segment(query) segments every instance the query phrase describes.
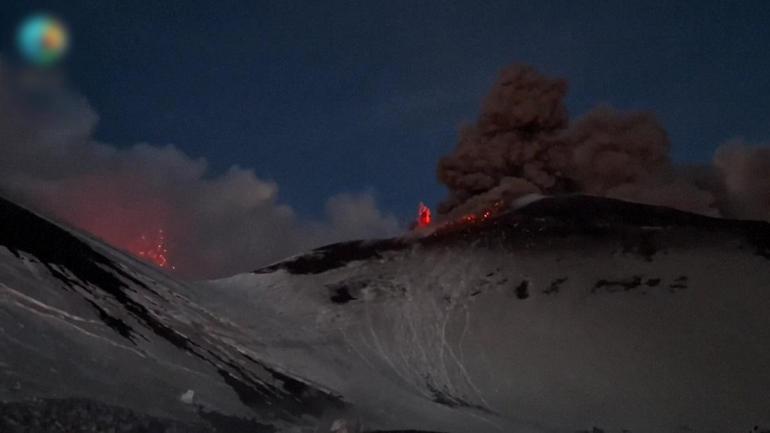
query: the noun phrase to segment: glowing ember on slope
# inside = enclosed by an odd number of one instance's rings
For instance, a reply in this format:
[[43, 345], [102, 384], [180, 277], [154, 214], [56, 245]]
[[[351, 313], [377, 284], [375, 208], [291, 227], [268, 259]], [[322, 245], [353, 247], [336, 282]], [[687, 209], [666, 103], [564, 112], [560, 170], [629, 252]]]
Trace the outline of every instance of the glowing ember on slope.
[[432, 218], [431, 211], [422, 201], [419, 205], [418, 210], [417, 227], [426, 227], [431, 224]]
[[176, 268], [168, 261], [168, 250], [166, 246], [166, 240], [164, 232], [161, 228], [157, 234], [157, 236], [154, 240], [148, 239], [146, 235], [141, 236], [139, 249], [134, 253], [139, 257], [161, 268], [174, 270]]
[[503, 211], [504, 203], [501, 201], [497, 201], [490, 207], [485, 209], [478, 213], [473, 213], [465, 215], [456, 220], [456, 223], [463, 224], [471, 224], [479, 222], [487, 221], [495, 215], [500, 213]]
[[434, 223], [430, 208], [429, 209], [422, 201], [419, 205], [417, 218], [409, 228], [416, 229], [431, 227], [441, 230], [446, 229], [457, 229], [467, 225], [471, 225], [488, 221], [492, 219], [496, 216], [506, 211], [506, 205], [501, 199], [492, 203], [487, 207], [476, 213], [471, 213], [459, 216], [452, 219], [440, 219]]

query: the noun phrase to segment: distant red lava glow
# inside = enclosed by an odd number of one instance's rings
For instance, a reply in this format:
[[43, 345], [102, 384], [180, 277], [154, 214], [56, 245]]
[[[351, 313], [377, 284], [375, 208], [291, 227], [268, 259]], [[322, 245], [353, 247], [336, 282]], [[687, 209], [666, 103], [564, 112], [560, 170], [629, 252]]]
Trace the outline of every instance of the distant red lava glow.
[[139, 247], [135, 254], [139, 257], [161, 268], [175, 270], [175, 267], [169, 262], [168, 255], [168, 250], [166, 246], [166, 240], [164, 231], [161, 228], [157, 233], [156, 239], [149, 239], [146, 235], [142, 235], [140, 239]]
[[[505, 205], [503, 201], [496, 201], [488, 207], [478, 212], [466, 214], [462, 216], [449, 220], [443, 220], [434, 225], [441, 229], [452, 228], [458, 228], [462, 226], [475, 224], [487, 221], [493, 218], [494, 216], [504, 212]], [[432, 222], [431, 210], [421, 202], [418, 208], [418, 216], [415, 222], [411, 227], [414, 228], [422, 228], [430, 226]]]
[[431, 210], [425, 204], [421, 202], [419, 205], [418, 210], [417, 227], [426, 227], [430, 225], [432, 220]]
[[472, 224], [489, 220], [493, 215], [498, 214], [503, 210], [504, 205], [502, 201], [497, 201], [492, 206], [477, 213], [473, 213], [465, 215], [461, 217], [457, 220], [457, 223], [464, 224]]

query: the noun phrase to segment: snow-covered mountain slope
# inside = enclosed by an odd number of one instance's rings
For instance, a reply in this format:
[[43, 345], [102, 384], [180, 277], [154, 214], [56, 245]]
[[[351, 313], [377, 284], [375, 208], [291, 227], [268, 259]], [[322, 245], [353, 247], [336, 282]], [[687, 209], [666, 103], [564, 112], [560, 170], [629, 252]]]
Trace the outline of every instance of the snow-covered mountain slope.
[[356, 414], [363, 419], [376, 419], [386, 427], [458, 432], [578, 432], [741, 432], [770, 427], [770, 225], [760, 222], [718, 220], [672, 210], [590, 197], [546, 198], [511, 213], [473, 224], [453, 224], [422, 238], [337, 244], [255, 272], [196, 287], [195, 299], [240, 325], [251, 340], [238, 343], [260, 354], [265, 361], [296, 372], [355, 403]]
[[326, 431], [340, 417], [369, 431], [514, 432], [747, 432], [770, 428], [770, 225], [764, 223], [718, 220], [665, 209], [581, 196], [539, 200], [507, 214], [471, 224], [451, 224], [421, 236], [331, 245], [251, 273], [205, 283], [181, 284], [93, 240], [64, 229], [10, 203], [0, 200], [0, 401], [0, 423], [4, 411], [14, 411], [14, 421], [42, 411], [108, 413], [108, 419], [166, 420], [167, 431], [184, 431], [188, 424], [202, 431]]
[[[91, 431], [88, 423], [103, 419], [133, 419], [136, 431], [222, 431], [229, 432], [315, 431], [325, 412], [345, 411], [347, 404], [341, 397], [267, 365], [255, 355], [213, 335], [227, 335], [238, 339], [240, 330], [190, 301], [185, 286], [118, 252], [85, 237], [66, 230], [7, 201], [0, 199], [0, 401], [0, 432]], [[40, 414], [82, 412], [75, 425], [46, 429], [42, 425], [53, 425], [52, 420], [38, 420]], [[142, 430], [141, 419], [151, 419], [155, 429]], [[185, 428], [172, 430], [180, 421]], [[45, 403], [30, 401], [42, 397]], [[35, 425], [24, 426], [24, 419]]]

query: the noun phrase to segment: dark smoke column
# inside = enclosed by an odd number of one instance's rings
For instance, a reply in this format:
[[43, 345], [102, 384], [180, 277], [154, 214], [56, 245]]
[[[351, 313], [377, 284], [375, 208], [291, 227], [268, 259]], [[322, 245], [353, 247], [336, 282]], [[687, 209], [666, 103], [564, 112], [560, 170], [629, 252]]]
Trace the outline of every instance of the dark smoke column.
[[475, 125], [467, 126], [460, 132], [460, 139], [455, 152], [441, 159], [438, 168], [438, 178], [450, 189], [450, 196], [439, 208], [440, 213], [449, 213], [458, 208], [469, 212], [490, 204], [496, 200], [513, 198], [523, 194], [557, 188], [559, 181], [548, 173], [557, 172], [566, 162], [562, 150], [551, 147], [542, 141], [545, 135], [552, 135], [567, 127], [568, 121], [567, 111], [563, 101], [567, 88], [566, 81], [559, 79], [548, 79], [529, 66], [513, 65], [503, 71], [484, 102], [481, 115]]
[[665, 131], [651, 113], [621, 113], [608, 107], [599, 107], [570, 125], [564, 101], [568, 86], [564, 80], [546, 77], [528, 66], [514, 65], [502, 71], [497, 81], [484, 102], [481, 115], [475, 124], [463, 128], [456, 150], [439, 161], [438, 177], [449, 189], [449, 198], [439, 206], [439, 213], [454, 215], [476, 212], [500, 201], [506, 203], [527, 193], [561, 194], [578, 192], [666, 206], [703, 213], [712, 213], [713, 196], [677, 174], [668, 157], [670, 145]]

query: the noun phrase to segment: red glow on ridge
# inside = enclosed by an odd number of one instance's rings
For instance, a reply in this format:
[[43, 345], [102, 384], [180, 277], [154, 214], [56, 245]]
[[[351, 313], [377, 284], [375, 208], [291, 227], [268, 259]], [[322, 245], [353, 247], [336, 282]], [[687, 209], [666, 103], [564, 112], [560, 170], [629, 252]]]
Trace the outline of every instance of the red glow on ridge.
[[135, 253], [137, 256], [161, 268], [174, 270], [176, 268], [169, 262], [168, 255], [168, 250], [166, 246], [166, 240], [164, 231], [159, 228], [156, 238], [153, 240], [148, 239], [146, 235], [142, 235], [140, 239], [140, 245], [138, 249]]
[[465, 215], [459, 218], [458, 223], [463, 224], [473, 224], [479, 222], [487, 221], [493, 217], [493, 215], [498, 214], [503, 210], [504, 204], [502, 201], [498, 201], [494, 203], [493, 202], [492, 206], [483, 210], [478, 213], [473, 213]]
[[426, 227], [430, 225], [432, 220], [431, 210], [425, 204], [421, 202], [419, 205], [418, 210], [417, 227]]

